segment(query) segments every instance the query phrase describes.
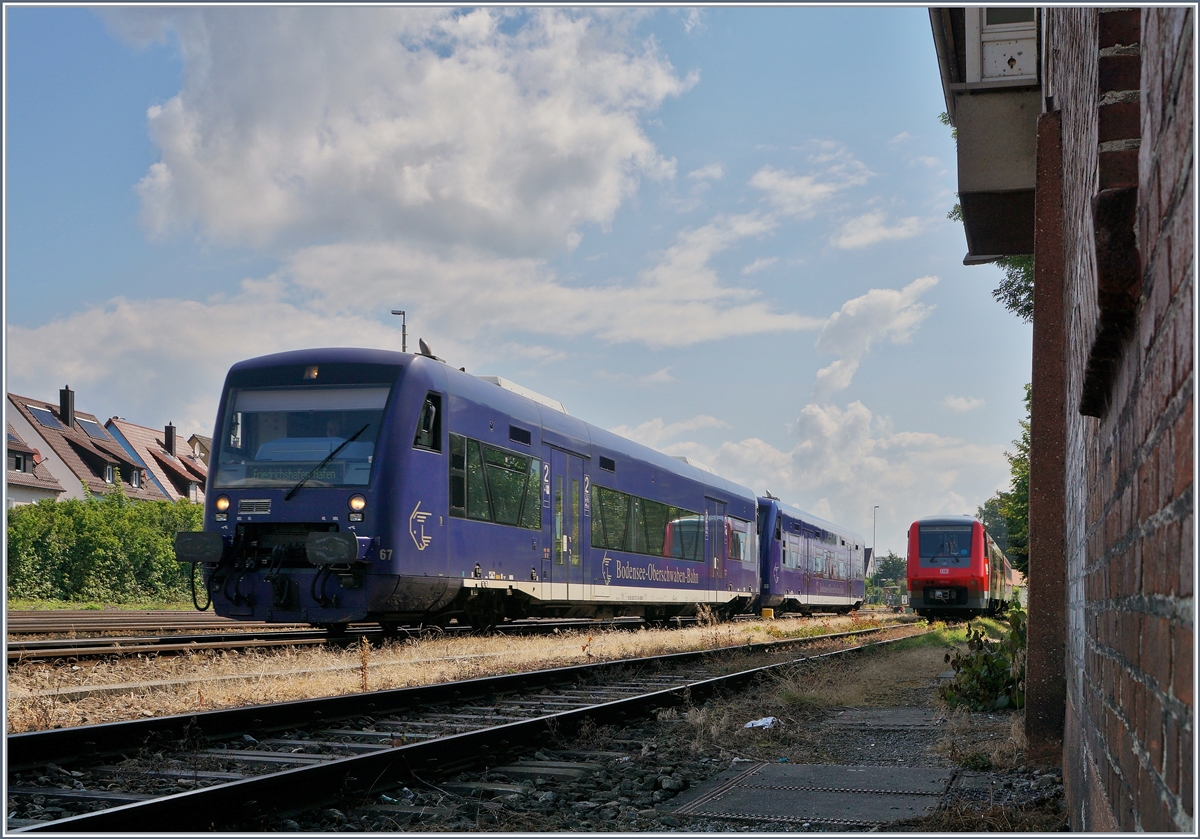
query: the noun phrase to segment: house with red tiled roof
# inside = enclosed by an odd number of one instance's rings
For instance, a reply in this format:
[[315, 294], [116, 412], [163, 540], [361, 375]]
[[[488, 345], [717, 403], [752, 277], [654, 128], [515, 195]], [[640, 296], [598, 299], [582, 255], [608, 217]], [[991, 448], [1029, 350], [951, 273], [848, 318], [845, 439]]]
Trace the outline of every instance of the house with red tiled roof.
[[138, 464], [146, 470], [148, 478], [171, 500], [185, 499], [203, 504], [207, 469], [206, 465], [189, 447], [180, 445], [174, 424], [168, 424], [162, 431], [138, 425], [115, 416], [105, 423], [105, 427]]
[[139, 500], [166, 500], [166, 495], [147, 479], [145, 471], [102, 425], [94, 415], [75, 410], [73, 392], [67, 387], [60, 391], [58, 404], [8, 393], [8, 421], [21, 439], [41, 454], [40, 464], [63, 487], [63, 498], [84, 498], [87, 493], [101, 494], [114, 490], [119, 480], [126, 496]]
[[18, 505], [32, 503], [47, 499], [54, 500], [64, 493], [64, 488], [42, 463], [42, 458], [40, 452], [26, 443], [17, 432], [12, 423], [7, 423], [6, 456], [7, 463], [6, 486], [6, 505], [10, 508]]

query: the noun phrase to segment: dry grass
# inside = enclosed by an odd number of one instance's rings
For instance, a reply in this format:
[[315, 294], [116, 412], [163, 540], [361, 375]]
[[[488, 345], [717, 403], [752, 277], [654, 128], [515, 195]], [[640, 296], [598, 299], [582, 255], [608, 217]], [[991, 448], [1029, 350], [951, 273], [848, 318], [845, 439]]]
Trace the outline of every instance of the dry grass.
[[[756, 759], [774, 759], [781, 754], [818, 763], [821, 752], [821, 727], [809, 724], [837, 707], [895, 707], [913, 704], [913, 696], [945, 667], [943, 659], [948, 643], [944, 636], [934, 635], [908, 642], [905, 646], [849, 658], [838, 657], [799, 664], [771, 677], [756, 695], [753, 707], [747, 707], [745, 694], [729, 700], [714, 699], [681, 714], [688, 724], [687, 735], [692, 751], [699, 753], [715, 747], [728, 755]], [[744, 729], [747, 720], [775, 716], [779, 722], [770, 729]]]
[[[446, 682], [603, 660], [614, 660], [842, 631], [869, 625], [848, 617], [821, 621], [779, 620], [770, 622], [710, 623], [678, 629], [599, 630], [567, 631], [548, 636], [426, 637], [389, 641], [378, 647], [345, 649], [302, 647], [261, 650], [200, 652], [188, 655], [129, 658], [69, 663], [26, 662], [9, 665], [7, 717], [8, 733], [198, 711]], [[129, 685], [129, 692], [100, 694], [69, 701], [64, 697], [36, 694], [78, 686]], [[186, 679], [184, 684], [152, 685]]]
[[1059, 810], [1056, 801], [1021, 807], [990, 806], [983, 808], [966, 803], [959, 803], [940, 808], [930, 816], [896, 823], [885, 827], [889, 831], [928, 833], [970, 833], [991, 832], [1014, 833], [1041, 833], [1067, 831], [1067, 818], [1065, 813]]
[[1003, 770], [1014, 768], [1021, 763], [1027, 743], [1024, 730], [1024, 712], [996, 713], [973, 713], [959, 708], [951, 713], [939, 741], [933, 747], [933, 751], [969, 768], [984, 771], [992, 769]]

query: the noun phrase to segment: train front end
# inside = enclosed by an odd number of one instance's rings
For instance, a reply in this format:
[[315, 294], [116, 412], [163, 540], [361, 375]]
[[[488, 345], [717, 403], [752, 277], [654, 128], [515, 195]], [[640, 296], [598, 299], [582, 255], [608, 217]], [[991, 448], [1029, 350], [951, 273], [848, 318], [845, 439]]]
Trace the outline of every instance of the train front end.
[[917, 614], [928, 617], [933, 616], [968, 617], [988, 612], [992, 596], [989, 586], [989, 571], [982, 524], [969, 516], [944, 516], [921, 519], [911, 524], [908, 535], [907, 579], [910, 605]]
[[339, 349], [290, 352], [239, 363], [228, 374], [217, 415], [202, 532], [177, 534], [176, 551], [179, 561], [196, 564], [216, 614], [241, 619], [337, 626], [365, 618], [374, 602], [391, 594], [396, 582], [385, 563], [380, 563], [380, 545], [390, 543], [387, 486], [393, 436], [389, 432], [408, 355], [380, 351]]

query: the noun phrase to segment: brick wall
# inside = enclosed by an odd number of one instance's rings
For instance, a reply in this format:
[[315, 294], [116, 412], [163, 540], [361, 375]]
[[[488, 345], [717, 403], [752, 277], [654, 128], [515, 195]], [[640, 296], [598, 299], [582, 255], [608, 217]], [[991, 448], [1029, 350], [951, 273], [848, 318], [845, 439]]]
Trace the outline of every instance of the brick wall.
[[[1067, 624], [1064, 768], [1074, 830], [1194, 831], [1193, 792], [1193, 366], [1194, 235], [1193, 110], [1193, 9], [1177, 7], [1133, 10], [1048, 9], [1046, 56], [1054, 107], [1061, 109], [1063, 158], [1063, 299], [1066, 332], [1065, 535]], [[1097, 291], [1097, 244], [1105, 230], [1093, 219], [1093, 197], [1126, 176], [1137, 189], [1135, 228], [1141, 281], [1131, 297], [1132, 324], [1121, 336], [1116, 356], [1100, 380], [1104, 397], [1098, 418], [1078, 413], [1086, 388], [1095, 389], [1094, 364], [1102, 304]], [[1115, 147], [1108, 132], [1128, 130], [1131, 95], [1107, 98], [1132, 56], [1140, 63], [1140, 142]], [[1105, 171], [1102, 149], [1136, 149], [1136, 184], [1129, 153]], [[1124, 104], [1101, 117], [1104, 102]]]

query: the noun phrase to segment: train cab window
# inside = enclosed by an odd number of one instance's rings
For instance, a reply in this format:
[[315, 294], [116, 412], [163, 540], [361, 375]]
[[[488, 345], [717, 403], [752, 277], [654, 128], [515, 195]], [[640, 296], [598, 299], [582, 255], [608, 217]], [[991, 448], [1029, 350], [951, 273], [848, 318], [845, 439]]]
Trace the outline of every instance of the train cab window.
[[413, 447], [440, 452], [442, 448], [441, 437], [441, 394], [429, 392], [424, 401], [418, 419], [417, 427]]
[[465, 448], [466, 440], [462, 436], [450, 434], [450, 450], [449, 511], [452, 516], [461, 517], [466, 517], [466, 475]]
[[750, 548], [749, 523], [735, 518], [728, 518], [730, 525], [729, 559], [739, 561], [746, 561], [750, 554]]

